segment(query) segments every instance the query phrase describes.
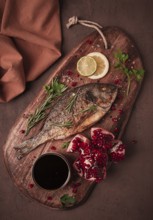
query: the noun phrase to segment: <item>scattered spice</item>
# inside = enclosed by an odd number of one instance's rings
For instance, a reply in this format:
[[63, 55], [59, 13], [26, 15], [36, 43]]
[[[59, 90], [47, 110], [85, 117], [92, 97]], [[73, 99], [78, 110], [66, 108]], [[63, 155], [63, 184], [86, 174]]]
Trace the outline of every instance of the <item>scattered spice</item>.
[[56, 150], [56, 147], [55, 146], [51, 146], [50, 149], [52, 150]]
[[114, 130], [115, 133], [119, 132], [119, 129], [116, 127]]
[[94, 42], [93, 41], [89, 39], [85, 42], [90, 45]]
[[122, 80], [120, 79], [116, 79], [114, 82], [115, 85], [121, 86], [122, 84]]
[[34, 186], [34, 184], [30, 183], [29, 186], [29, 188], [33, 188]]
[[70, 70], [68, 70], [67, 72], [67, 76], [68, 74], [69, 76], [73, 74], [74, 73]]
[[75, 87], [77, 84], [77, 82], [72, 82], [71, 85], [73, 87]]
[[24, 134], [25, 132], [25, 130], [21, 130], [20, 133]]
[[131, 140], [132, 144], [137, 144], [137, 140], [132, 140], [132, 142]]
[[51, 198], [53, 197], [49, 196], [48, 195], [47, 200], [51, 200], [50, 201], [53, 199]]
[[113, 104], [111, 107], [112, 112], [113, 111], [117, 110], [116, 109], [116, 108]]
[[115, 117], [113, 118], [112, 119], [113, 122], [117, 122], [118, 120], [119, 119]]
[[118, 109], [119, 115], [123, 114], [123, 109], [119, 109], [119, 111]]
[[78, 183], [73, 183], [72, 186], [72, 191], [73, 193], [77, 193], [78, 189], [78, 188], [81, 184], [81, 182], [76, 182]]
[[77, 190], [77, 188], [73, 188], [72, 191], [73, 193], [77, 193], [78, 188]]

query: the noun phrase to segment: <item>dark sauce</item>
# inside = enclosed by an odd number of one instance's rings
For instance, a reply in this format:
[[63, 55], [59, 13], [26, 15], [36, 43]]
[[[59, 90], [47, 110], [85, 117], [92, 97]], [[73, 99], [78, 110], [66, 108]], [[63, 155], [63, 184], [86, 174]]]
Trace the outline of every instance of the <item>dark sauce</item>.
[[48, 154], [41, 157], [37, 160], [33, 168], [33, 177], [36, 183], [43, 188], [48, 190], [52, 190], [60, 188], [66, 181], [68, 177], [69, 173], [69, 169], [67, 164], [64, 159], [57, 155], [52, 154]]

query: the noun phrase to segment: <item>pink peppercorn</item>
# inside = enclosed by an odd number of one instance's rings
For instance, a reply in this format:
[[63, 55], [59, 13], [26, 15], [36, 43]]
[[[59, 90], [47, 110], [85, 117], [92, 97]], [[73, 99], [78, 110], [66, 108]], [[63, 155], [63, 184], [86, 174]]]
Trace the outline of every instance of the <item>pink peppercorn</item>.
[[73, 82], [72, 81], [71, 86], [75, 87], [77, 84], [77, 82]]
[[34, 184], [30, 183], [29, 186], [29, 188], [33, 188], [34, 186]]
[[50, 149], [52, 150], [56, 150], [56, 147], [55, 146], [51, 146]]
[[47, 200], [52, 200], [52, 198], [53, 197], [49, 196], [48, 195]]

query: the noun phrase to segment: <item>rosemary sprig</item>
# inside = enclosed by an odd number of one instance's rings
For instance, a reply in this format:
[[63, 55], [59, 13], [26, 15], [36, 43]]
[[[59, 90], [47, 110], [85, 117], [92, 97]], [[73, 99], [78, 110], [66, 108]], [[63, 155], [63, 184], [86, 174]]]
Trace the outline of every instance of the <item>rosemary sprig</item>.
[[63, 150], [64, 149], [68, 147], [70, 143], [70, 141], [66, 141], [68, 142], [64, 142], [62, 145]]
[[97, 106], [96, 105], [92, 105], [90, 106], [85, 109], [81, 110], [75, 114], [74, 113], [75, 116], [81, 113], [88, 112], [92, 112], [96, 110], [97, 108]]
[[73, 122], [71, 121], [67, 121], [62, 124], [60, 124], [62, 125], [58, 127], [62, 127], [71, 128], [73, 126]]
[[43, 104], [38, 107], [33, 114], [31, 114], [29, 118], [27, 123], [27, 127], [25, 135], [27, 135], [33, 127], [46, 117], [46, 110], [50, 108], [52, 103], [54, 99], [62, 95], [62, 94], [67, 88], [68, 87], [63, 84], [64, 83], [60, 83], [58, 79], [56, 77], [51, 83], [51, 84], [45, 86], [46, 98]]
[[67, 121], [63, 123], [53, 123], [50, 125], [54, 126], [61, 127], [71, 128], [73, 126], [73, 122], [71, 121]]
[[115, 68], [116, 68], [120, 70], [126, 75], [128, 83], [127, 88], [127, 96], [129, 93], [131, 82], [131, 76], [133, 75], [136, 79], [137, 81], [141, 81], [144, 75], [144, 70], [142, 69], [131, 69], [127, 68], [126, 64], [129, 58], [129, 55], [125, 53], [123, 53], [120, 49], [119, 51], [115, 53], [116, 62], [115, 64]]
[[78, 96], [78, 93], [74, 94], [76, 93], [72, 93], [72, 97], [71, 95], [68, 105], [66, 106], [66, 110], [70, 113], [71, 112], [76, 101]]

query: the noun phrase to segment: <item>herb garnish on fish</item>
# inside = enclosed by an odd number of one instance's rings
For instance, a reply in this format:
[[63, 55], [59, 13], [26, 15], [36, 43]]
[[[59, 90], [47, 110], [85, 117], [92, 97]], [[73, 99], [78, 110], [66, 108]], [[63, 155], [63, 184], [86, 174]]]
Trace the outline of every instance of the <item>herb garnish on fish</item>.
[[34, 126], [39, 122], [46, 117], [46, 110], [50, 108], [53, 100], [58, 97], [62, 95], [62, 94], [67, 88], [68, 87], [63, 84], [64, 83], [60, 83], [58, 79], [56, 77], [51, 83], [51, 84], [45, 86], [45, 90], [47, 95], [45, 100], [43, 104], [37, 108], [33, 114], [31, 114], [28, 120], [26, 134], [27, 135]]
[[141, 81], [144, 75], [144, 70], [142, 69], [136, 69], [128, 68], [126, 65], [127, 60], [128, 62], [129, 56], [129, 55], [125, 53], [123, 53], [120, 49], [119, 51], [115, 53], [116, 62], [115, 64], [115, 68], [116, 68], [120, 70], [126, 75], [128, 83], [127, 88], [127, 96], [129, 93], [131, 81], [131, 77], [132, 75], [135, 76], [135, 77], [137, 81]]
[[96, 110], [97, 106], [96, 105], [92, 105], [87, 108], [82, 110], [81, 109], [78, 113], [74, 114], [77, 115], [81, 113], [88, 112], [94, 112]]
[[69, 103], [66, 107], [66, 110], [69, 112], [71, 112], [75, 103], [78, 96], [78, 93], [74, 94], [76, 93], [72, 93], [72, 96], [70, 98]]
[[63, 123], [53, 123], [50, 125], [60, 127], [71, 128], [73, 124], [73, 122], [71, 121], [67, 121]]

